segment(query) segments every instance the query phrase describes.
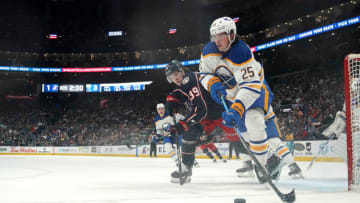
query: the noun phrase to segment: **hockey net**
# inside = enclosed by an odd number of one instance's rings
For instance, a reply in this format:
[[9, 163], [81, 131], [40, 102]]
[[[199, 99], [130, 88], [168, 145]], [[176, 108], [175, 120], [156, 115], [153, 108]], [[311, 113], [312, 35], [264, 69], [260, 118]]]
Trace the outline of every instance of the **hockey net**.
[[346, 119], [347, 148], [348, 162], [348, 184], [349, 190], [353, 190], [360, 191], [360, 54], [350, 54], [345, 57], [344, 62], [344, 71], [345, 93]]

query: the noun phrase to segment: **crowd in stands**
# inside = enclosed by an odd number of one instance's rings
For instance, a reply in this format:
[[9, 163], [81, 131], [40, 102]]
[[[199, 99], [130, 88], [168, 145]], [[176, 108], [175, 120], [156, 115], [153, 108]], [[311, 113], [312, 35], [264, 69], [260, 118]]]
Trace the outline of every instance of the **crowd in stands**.
[[[15, 80], [7, 76], [18, 74], [5, 72], [0, 73], [4, 79], [0, 80], [0, 93], [5, 94], [14, 94], [20, 92], [25, 92], [30, 96], [39, 96], [32, 100], [16, 100], [0, 98], [0, 145], [23, 146], [29, 146], [110, 145], [143, 143], [154, 127], [152, 121], [156, 114], [155, 109], [156, 103], [164, 101], [167, 89], [163, 84], [163, 70], [145, 71], [140, 79], [140, 71], [129, 72], [125, 74], [119, 73], [97, 73], [100, 77], [94, 79], [94, 75], [68, 74], [28, 74]], [[333, 33], [329, 33], [304, 41], [300, 40], [289, 44], [255, 53], [256, 58], [264, 65], [264, 69], [269, 68], [274, 72], [284, 74], [271, 77], [266, 73], [267, 79], [275, 95], [272, 105], [278, 117], [280, 129], [286, 140], [305, 140], [324, 139], [320, 132], [331, 123], [337, 111], [341, 109], [343, 104], [343, 85], [341, 64], [334, 64], [334, 61], [342, 61], [345, 55], [358, 49], [360, 39], [358, 29], [343, 29]], [[173, 59], [186, 60], [199, 59], [203, 43], [175, 48], [161, 48], [154, 50], [142, 50], [120, 51], [115, 48], [107, 47], [104, 52], [58, 53], [35, 49], [25, 52], [20, 49], [0, 49], [0, 66], [55, 67], [88, 67], [127, 66], [165, 63]], [[353, 17], [356, 10], [352, 3], [337, 6], [324, 13], [321, 11], [253, 33], [241, 36], [250, 46], [263, 43], [340, 20], [345, 17]], [[137, 81], [140, 80], [151, 80], [157, 89], [148, 89], [143, 92], [112, 94], [74, 94], [70, 95], [42, 94], [34, 90], [36, 85], [42, 83], [81, 83], [85, 81], [100, 82]], [[323, 65], [328, 62], [334, 67], [340, 67], [337, 71], [331, 70], [314, 71], [313, 67]], [[20, 38], [9, 34], [0, 33], [4, 35], [3, 41], [9, 41], [9, 37]], [[320, 54], [324, 49], [327, 54]], [[108, 74], [112, 74], [111, 81]]]
[[275, 95], [273, 102], [273, 106], [278, 118], [280, 128], [286, 139], [293, 140], [306, 140], [325, 139], [320, 133], [334, 120], [336, 112], [342, 109], [344, 101], [343, 79], [338, 72], [320, 72], [316, 73], [312, 72], [302, 72], [275, 79], [271, 81], [273, 85], [273, 91]]
[[143, 143], [146, 138], [153, 127], [152, 121], [155, 111], [153, 103], [147, 100], [146, 94], [141, 94], [141, 99], [144, 103], [134, 101], [139, 98], [139, 93], [130, 93], [122, 96], [116, 95], [108, 95], [105, 100], [89, 94], [85, 99], [76, 98], [76, 102], [72, 102], [67, 104], [61, 104], [61, 100], [56, 101], [48, 98], [47, 104], [39, 104], [35, 101], [8, 101], [13, 104], [7, 105], [7, 109], [2, 109], [2, 113], [0, 117], [0, 145], [13, 146], [89, 146], [109, 145], [130, 144]]
[[[110, 40], [104, 39], [104, 31], [94, 30], [80, 31], [78, 27], [73, 25], [75, 19], [69, 18], [59, 26], [63, 29], [74, 32], [71, 37], [73, 39], [64, 42], [65, 36], [59, 42], [45, 40], [43, 35], [40, 33], [25, 32], [31, 39], [18, 36], [15, 34], [12, 35], [8, 32], [0, 33], [0, 65], [35, 67], [104, 67], [140, 65], [165, 63], [170, 60], [176, 58], [180, 60], [191, 60], [199, 58], [203, 45], [209, 41], [207, 32], [199, 35], [195, 34], [193, 30], [186, 30], [194, 37], [202, 36], [200, 42], [188, 44], [191, 38], [180, 35], [176, 38], [167, 36], [162, 38], [167, 40], [160, 48], [159, 41], [152, 38], [145, 38], [143, 31], [137, 38], [141, 38], [136, 40], [131, 38], [124, 44], [123, 40]], [[248, 25], [238, 24], [240, 37], [251, 46], [258, 45], [289, 36], [311, 29], [329, 24], [352, 17], [357, 16], [358, 5], [348, 2], [347, 3], [339, 4], [328, 9], [318, 11], [269, 27], [262, 27], [262, 30], [254, 29], [258, 31], [242, 34], [251, 26], [258, 23], [252, 19], [247, 19]], [[338, 43], [331, 43], [331, 49], [344, 49], [350, 41], [348, 40], [358, 41], [358, 38], [353, 36], [359, 35], [357, 29], [352, 29], [341, 35]], [[34, 24], [39, 25], [45, 23], [43, 18], [34, 16], [22, 19], [21, 21], [25, 21], [28, 29], [34, 30], [39, 32], [40, 28], [35, 29]], [[324, 40], [317, 43], [314, 39], [311, 46], [315, 47], [326, 44], [329, 40], [338, 37], [331, 35], [327, 35], [320, 37]], [[158, 47], [154, 48], [135, 48], [135, 44], [139, 44], [144, 46], [154, 40]], [[175, 41], [181, 41], [186, 39], [182, 46], [168, 46]], [[278, 58], [274, 53], [270, 52], [267, 57], [267, 62], [272, 63], [271, 55]], [[295, 50], [297, 54], [291, 57], [301, 57], [301, 52], [298, 47]], [[83, 35], [96, 32], [97, 37]], [[3, 21], [11, 21], [12, 17], [7, 17], [10, 19], [0, 19], [0, 23]], [[14, 23], [8, 23], [9, 29], [13, 27]], [[284, 11], [281, 15], [288, 15], [292, 14]], [[30, 41], [38, 41], [25, 47]], [[30, 23], [32, 18], [39, 23]], [[259, 16], [259, 12], [256, 12], [251, 15]], [[13, 12], [10, 10], [4, 9], [4, 12]], [[63, 47], [63, 49], [57, 50], [57, 46]], [[128, 50], [123, 47], [133, 47]], [[17, 34], [23, 33], [16, 30]], [[278, 6], [282, 3], [274, 3]], [[138, 40], [146, 40], [142, 43]], [[95, 23], [95, 27], [99, 26]]]
[[[110, 94], [96, 95], [92, 94], [72, 95], [43, 95], [35, 100], [10, 100], [2, 101], [0, 121], [0, 145], [15, 146], [64, 146], [79, 145], [83, 146], [90, 145], [111, 145], [144, 143], [154, 126], [152, 121], [156, 114], [155, 107], [157, 102], [164, 101], [164, 95], [148, 91], [142, 92], [127, 92], [119, 94]], [[337, 72], [326, 71], [317, 73], [302, 71], [302, 72], [284, 75], [267, 79], [272, 86], [275, 97], [272, 104], [279, 120], [279, 126], [286, 140], [306, 140], [323, 139], [321, 131], [331, 123], [337, 111], [341, 109], [343, 104], [343, 81]]]

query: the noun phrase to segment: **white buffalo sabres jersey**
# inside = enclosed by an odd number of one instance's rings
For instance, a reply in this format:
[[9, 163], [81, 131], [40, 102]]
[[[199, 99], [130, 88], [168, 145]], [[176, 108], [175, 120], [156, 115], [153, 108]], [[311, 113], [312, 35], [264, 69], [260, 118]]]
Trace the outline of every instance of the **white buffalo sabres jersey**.
[[[159, 136], [169, 136], [170, 134], [170, 129], [171, 125], [174, 125], [174, 120], [172, 116], [167, 112], [166, 112], [163, 117], [160, 117], [160, 115], [157, 115], [154, 120], [155, 123], [156, 133]], [[184, 118], [183, 115], [179, 114], [177, 114], [175, 115], [176, 119], [176, 122], [180, 122], [178, 121]]]
[[226, 99], [232, 102], [240, 103], [240, 108], [243, 112], [252, 107], [259, 107], [264, 109], [267, 114], [273, 97], [273, 94], [265, 80], [263, 68], [260, 63], [256, 61], [249, 47], [243, 41], [239, 40], [233, 43], [233, 45], [228, 52], [224, 53], [219, 51], [214, 42], [210, 42], [203, 47], [199, 68], [199, 70], [202, 74], [200, 80], [203, 86], [210, 92], [211, 85], [219, 81], [223, 83], [226, 89], [227, 95]]

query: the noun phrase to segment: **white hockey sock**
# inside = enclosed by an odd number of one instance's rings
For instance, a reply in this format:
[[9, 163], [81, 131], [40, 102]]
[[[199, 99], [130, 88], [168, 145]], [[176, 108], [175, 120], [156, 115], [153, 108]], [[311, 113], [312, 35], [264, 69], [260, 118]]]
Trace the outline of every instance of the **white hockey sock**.
[[165, 146], [164, 147], [166, 152], [169, 156], [169, 157], [175, 161], [176, 163], [178, 159], [178, 158], [176, 154], [176, 152], [174, 148], [173, 148], [171, 143], [165, 143]]
[[247, 154], [240, 153], [239, 155], [242, 161], [244, 162], [250, 160], [251, 160], [250, 156]]
[[286, 146], [280, 139], [279, 137], [275, 137], [268, 140], [269, 148], [273, 153], [277, 155], [280, 159], [286, 163], [286, 165], [288, 165], [294, 163], [294, 159], [288, 148]]
[[250, 148], [260, 163], [264, 166], [266, 162], [267, 158], [268, 143], [265, 129], [264, 112], [262, 109], [257, 108], [255, 109], [251, 109], [247, 111], [245, 119], [245, 125], [247, 129], [247, 133], [249, 134], [250, 144]]

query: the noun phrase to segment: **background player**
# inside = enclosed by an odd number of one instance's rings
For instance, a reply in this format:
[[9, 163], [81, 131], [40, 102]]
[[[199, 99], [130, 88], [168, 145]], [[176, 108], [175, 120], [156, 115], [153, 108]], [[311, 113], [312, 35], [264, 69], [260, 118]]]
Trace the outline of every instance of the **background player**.
[[170, 116], [168, 112], [165, 111], [165, 106], [163, 103], [159, 103], [158, 105], [157, 103], [156, 109], [158, 114], [155, 118], [154, 120], [156, 131], [157, 136], [163, 140], [164, 148], [166, 152], [170, 157], [176, 163], [179, 161], [174, 149], [173, 144], [176, 144], [176, 137], [170, 133], [168, 129], [169, 129], [171, 125], [174, 125], [174, 121], [172, 116]]
[[[214, 163], [216, 162], [216, 158], [213, 156], [212, 152], [214, 152], [219, 159], [223, 162], [225, 163], [228, 161], [226, 161], [218, 150], [216, 146], [213, 141], [213, 135], [211, 132], [215, 129], [212, 129], [210, 133], [207, 133], [205, 135], [201, 135], [200, 138], [200, 148]], [[202, 124], [203, 126], [207, 124], [204, 121]], [[204, 131], [206, 132], [206, 130]]]
[[[347, 163], [347, 146], [346, 125], [346, 107], [345, 103], [344, 103], [342, 111], [338, 111], [334, 120], [322, 133], [325, 136], [329, 137], [333, 136], [337, 138], [336, 142], [333, 147], [334, 152], [344, 159], [345, 163]], [[354, 79], [351, 85], [351, 90], [350, 94], [354, 95], [359, 94], [360, 86], [360, 79]], [[360, 126], [360, 118], [354, 118], [353, 117], [352, 122], [357, 123], [357, 126]], [[351, 101], [358, 107], [354, 110], [360, 111], [359, 105], [359, 101], [354, 100], [356, 101]], [[356, 131], [360, 131], [359, 127], [353, 130]], [[358, 114], [353, 114], [356, 115], [360, 115]]]

